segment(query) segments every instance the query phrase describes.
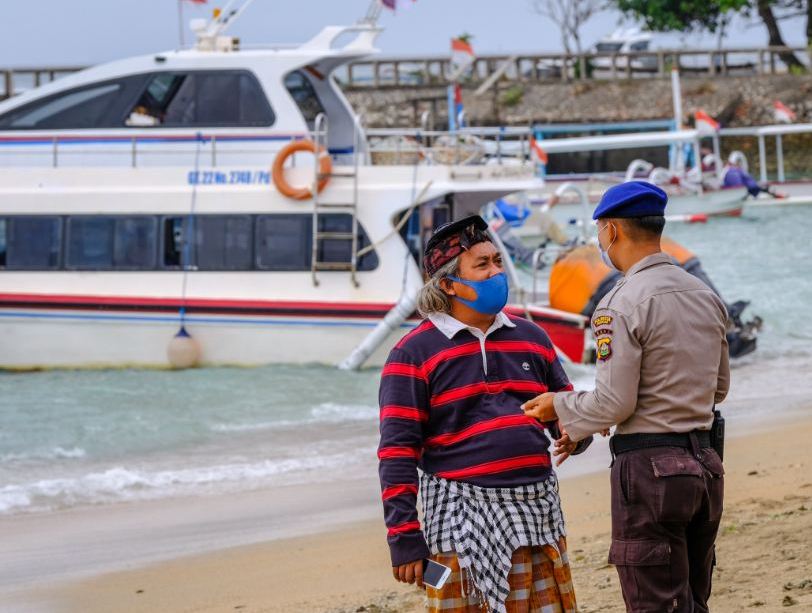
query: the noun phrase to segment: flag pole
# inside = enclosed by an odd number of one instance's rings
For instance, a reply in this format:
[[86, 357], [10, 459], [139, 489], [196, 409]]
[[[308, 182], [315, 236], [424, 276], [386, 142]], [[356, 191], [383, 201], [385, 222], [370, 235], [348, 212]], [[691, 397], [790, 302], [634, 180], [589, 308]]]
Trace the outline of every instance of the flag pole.
[[182, 49], [185, 45], [184, 36], [183, 13], [183, 4], [184, 0], [178, 0], [178, 16], [179, 38], [180, 46]]

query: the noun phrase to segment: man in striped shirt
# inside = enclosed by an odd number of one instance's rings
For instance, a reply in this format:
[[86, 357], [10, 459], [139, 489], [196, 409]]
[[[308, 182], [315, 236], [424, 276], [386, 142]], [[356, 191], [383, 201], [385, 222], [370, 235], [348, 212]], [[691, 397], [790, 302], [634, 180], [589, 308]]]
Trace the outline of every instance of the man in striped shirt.
[[[545, 428], [559, 438], [555, 424], [543, 424], [524, 415], [520, 405], [542, 392], [572, 390], [547, 334], [533, 322], [503, 312], [509, 291], [499, 252], [486, 232], [487, 224], [477, 215], [441, 227], [428, 242], [423, 262], [429, 279], [419, 296], [418, 309], [426, 319], [394, 347], [383, 370], [380, 389], [380, 420], [379, 472], [394, 578], [422, 586], [422, 559], [432, 557], [452, 567], [454, 575], [442, 590], [429, 589], [429, 611], [480, 611], [483, 604], [493, 611], [519, 610], [536, 611], [549, 604], [557, 611], [575, 611], [575, 599], [567, 562], [564, 526]], [[562, 458], [585, 449], [592, 439], [562, 448]], [[418, 488], [424, 505], [424, 526], [422, 531], [416, 506]]]

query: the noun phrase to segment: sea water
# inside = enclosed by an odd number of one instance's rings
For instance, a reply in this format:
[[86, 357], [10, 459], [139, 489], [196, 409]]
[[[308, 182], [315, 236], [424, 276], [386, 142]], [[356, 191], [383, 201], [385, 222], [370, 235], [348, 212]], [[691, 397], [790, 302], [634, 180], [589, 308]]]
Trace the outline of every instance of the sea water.
[[[282, 484], [356, 478], [374, 473], [377, 438], [377, 368], [347, 373], [322, 365], [275, 366], [246, 369], [224, 368], [181, 371], [56, 371], [22, 374], [0, 374], [0, 515], [43, 512], [74, 507], [189, 495], [198, 496], [273, 487]], [[719, 219], [696, 225], [669, 224], [668, 234], [696, 253], [726, 301], [751, 300], [745, 319], [757, 313], [765, 320], [757, 352], [736, 362], [727, 413], [730, 421], [743, 416], [768, 421], [783, 412], [812, 407], [812, 278], [812, 207], [757, 208], [739, 219]], [[580, 372], [576, 385], [589, 386], [590, 372]]]

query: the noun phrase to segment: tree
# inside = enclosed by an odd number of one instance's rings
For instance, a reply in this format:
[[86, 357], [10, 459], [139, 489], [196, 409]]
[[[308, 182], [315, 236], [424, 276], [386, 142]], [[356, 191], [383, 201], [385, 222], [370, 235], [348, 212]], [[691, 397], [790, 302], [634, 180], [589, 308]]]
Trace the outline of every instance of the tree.
[[579, 54], [583, 52], [580, 33], [581, 28], [590, 17], [606, 6], [604, 0], [531, 0], [531, 7], [538, 13], [547, 17], [559, 27], [564, 50], [568, 56], [573, 53], [572, 45], [574, 44], [575, 52]]
[[[786, 46], [774, 9], [782, 10], [791, 8], [804, 11], [807, 16], [807, 33], [808, 43], [812, 44], [812, 0], [683, 0], [676, 2], [669, 0], [609, 0], [612, 4], [629, 17], [642, 21], [646, 28], [655, 31], [705, 31], [714, 32], [723, 27], [734, 13], [750, 14], [754, 9], [767, 29], [769, 46]], [[791, 51], [778, 53], [782, 61], [791, 69], [804, 70], [805, 66]]]

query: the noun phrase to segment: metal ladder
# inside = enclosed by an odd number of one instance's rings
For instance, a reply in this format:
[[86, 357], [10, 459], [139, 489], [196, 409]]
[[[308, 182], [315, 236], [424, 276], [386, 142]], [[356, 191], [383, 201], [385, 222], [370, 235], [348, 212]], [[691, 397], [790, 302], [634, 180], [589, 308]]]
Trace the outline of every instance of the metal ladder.
[[[357, 216], [359, 158], [362, 132], [359, 117], [355, 117], [354, 126], [353, 164], [351, 172], [336, 172], [335, 168], [328, 176], [319, 172], [319, 165], [317, 157], [312, 194], [312, 239], [311, 274], [314, 287], [319, 285], [318, 272], [329, 271], [340, 271], [349, 272], [351, 281], [356, 288], [360, 285], [357, 276], [359, 234]], [[318, 191], [318, 184], [325, 176], [331, 179], [353, 179], [351, 202], [323, 202]], [[341, 240], [350, 241], [350, 261], [327, 262], [318, 260], [320, 248], [325, 240]], [[321, 215], [329, 213], [348, 213], [351, 217], [351, 232], [327, 232], [319, 230]], [[313, 137], [317, 152], [328, 151], [328, 134], [327, 117], [323, 112], [316, 117], [314, 124]]]

